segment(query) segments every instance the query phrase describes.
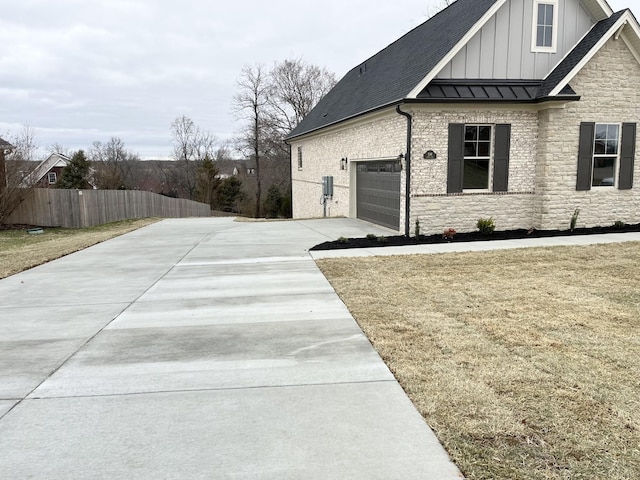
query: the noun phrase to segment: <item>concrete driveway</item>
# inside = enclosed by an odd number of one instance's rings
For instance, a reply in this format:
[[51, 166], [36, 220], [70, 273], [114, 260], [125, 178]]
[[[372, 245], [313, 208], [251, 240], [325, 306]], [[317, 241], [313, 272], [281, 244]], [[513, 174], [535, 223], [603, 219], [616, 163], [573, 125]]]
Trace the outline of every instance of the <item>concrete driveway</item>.
[[384, 228], [350, 219], [252, 223], [235, 222], [231, 219], [187, 219], [165, 221], [0, 281], [0, 478], [73, 479], [453, 479], [461, 476], [308, 254], [308, 247], [343, 236], [391, 233]]

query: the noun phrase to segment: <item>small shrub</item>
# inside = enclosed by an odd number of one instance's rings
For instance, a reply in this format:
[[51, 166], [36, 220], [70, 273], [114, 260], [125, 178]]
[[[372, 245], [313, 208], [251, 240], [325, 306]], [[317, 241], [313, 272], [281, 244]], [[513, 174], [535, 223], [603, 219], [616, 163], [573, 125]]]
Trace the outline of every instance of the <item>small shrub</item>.
[[337, 241], [338, 243], [345, 244], [349, 243], [349, 239], [345, 237], [342, 236], [337, 239]]
[[457, 232], [456, 231], [454, 228], [446, 228], [443, 232], [443, 239], [445, 239], [449, 240], [453, 239]]
[[572, 232], [575, 230], [577, 223], [580, 211], [580, 210], [581, 209], [577, 208], [575, 209], [570, 221], [570, 231]]
[[421, 228], [420, 227], [420, 223], [419, 219], [416, 219], [415, 226], [415, 237], [420, 237]]
[[495, 223], [492, 217], [488, 219], [480, 218], [477, 222], [477, 227], [480, 232], [484, 235], [490, 235], [494, 232], [495, 228]]
[[627, 224], [623, 221], [617, 220], [614, 224], [614, 228], [619, 229], [621, 229], [625, 227], [626, 225]]
[[370, 233], [366, 235], [366, 238], [369, 240], [377, 240], [377, 235]]
[[388, 239], [384, 236], [378, 236], [377, 239], [378, 242], [383, 244], [387, 243]]

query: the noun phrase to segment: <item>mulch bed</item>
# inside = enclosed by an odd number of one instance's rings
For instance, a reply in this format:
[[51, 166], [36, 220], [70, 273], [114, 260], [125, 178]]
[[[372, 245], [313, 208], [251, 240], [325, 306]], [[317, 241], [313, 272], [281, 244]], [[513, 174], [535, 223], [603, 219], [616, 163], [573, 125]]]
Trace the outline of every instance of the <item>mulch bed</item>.
[[503, 240], [565, 236], [601, 234], [610, 233], [640, 232], [640, 223], [631, 225], [586, 228], [577, 228], [572, 231], [568, 230], [527, 230], [523, 229], [502, 231], [496, 231], [490, 235], [486, 235], [479, 232], [457, 233], [451, 238], [444, 238], [442, 234], [413, 236], [407, 237], [403, 235], [371, 238], [351, 238], [321, 243], [311, 248], [311, 250], [326, 250], [396, 246], [465, 242]]

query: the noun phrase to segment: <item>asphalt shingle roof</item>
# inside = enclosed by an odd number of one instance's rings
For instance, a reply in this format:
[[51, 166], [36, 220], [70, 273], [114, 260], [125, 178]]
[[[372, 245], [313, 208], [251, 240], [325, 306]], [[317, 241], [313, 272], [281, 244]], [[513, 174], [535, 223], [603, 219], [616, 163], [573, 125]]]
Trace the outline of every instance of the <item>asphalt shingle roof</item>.
[[610, 17], [601, 21], [594, 25], [590, 31], [549, 75], [543, 83], [538, 94], [538, 98], [544, 98], [548, 96], [582, 60], [603, 37], [627, 10], [623, 10], [615, 13]]
[[498, 0], [458, 0], [450, 6], [347, 73], [290, 134], [289, 139], [353, 117], [400, 101], [406, 97], [473, 27]]

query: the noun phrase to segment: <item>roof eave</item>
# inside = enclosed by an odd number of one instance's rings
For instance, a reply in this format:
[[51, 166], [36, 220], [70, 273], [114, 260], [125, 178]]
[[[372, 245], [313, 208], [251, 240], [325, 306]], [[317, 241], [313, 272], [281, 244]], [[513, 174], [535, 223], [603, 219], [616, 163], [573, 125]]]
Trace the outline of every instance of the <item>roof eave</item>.
[[394, 107], [399, 104], [403, 103], [406, 100], [400, 99], [401, 100], [396, 100], [366, 111], [361, 112], [339, 120], [337, 120], [319, 127], [285, 137], [284, 140], [287, 144], [291, 140], [305, 136], [319, 131], [324, 129], [333, 127], [345, 122], [356, 119], [356, 118], [373, 113], [383, 110], [387, 108]]
[[553, 97], [557, 96], [578, 73], [612, 37], [617, 32], [626, 25], [630, 25], [637, 37], [640, 38], [640, 28], [638, 28], [638, 23], [628, 10], [609, 28], [604, 36], [596, 43], [582, 59], [554, 88], [550, 93], [549, 96]]

